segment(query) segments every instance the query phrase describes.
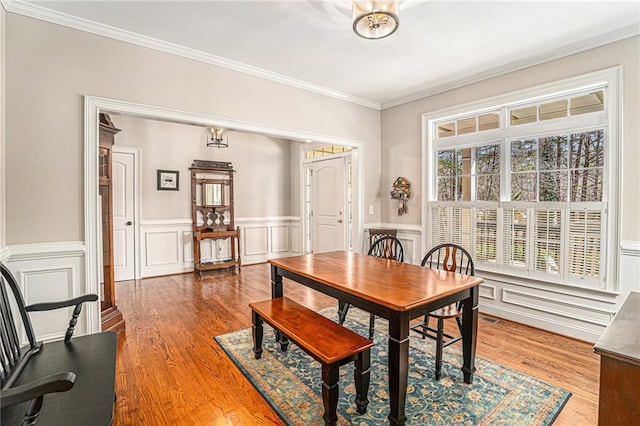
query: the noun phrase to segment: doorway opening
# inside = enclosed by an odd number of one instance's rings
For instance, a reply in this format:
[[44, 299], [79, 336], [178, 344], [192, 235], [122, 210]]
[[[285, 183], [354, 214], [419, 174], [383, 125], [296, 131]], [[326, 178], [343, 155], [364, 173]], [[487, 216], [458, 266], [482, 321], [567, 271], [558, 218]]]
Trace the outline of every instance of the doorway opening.
[[[85, 96], [84, 121], [84, 204], [86, 265], [85, 269], [84, 292], [91, 293], [99, 293], [99, 258], [103, 254], [99, 245], [100, 213], [98, 201], [98, 117], [101, 112], [133, 116], [154, 120], [206, 127], [218, 127], [300, 142], [302, 146], [311, 141], [320, 145], [351, 147], [352, 181], [352, 203], [349, 215], [352, 219], [349, 225], [352, 229], [351, 234], [357, 236], [362, 234], [363, 211], [363, 200], [362, 183], [364, 179], [364, 172], [362, 166], [362, 143], [357, 140], [304, 131], [287, 129], [259, 123], [254, 123], [148, 105], [91, 96]], [[87, 329], [89, 333], [100, 331], [100, 309], [94, 305], [88, 308], [88, 319]], [[300, 200], [304, 199], [303, 171], [301, 167], [300, 172], [299, 188]], [[294, 238], [299, 247], [304, 247], [304, 232], [300, 232]], [[347, 237], [347, 241], [354, 239]]]
[[337, 250], [346, 250], [351, 251], [353, 246], [353, 180], [352, 153], [351, 147], [339, 146], [326, 146], [305, 148], [303, 165], [304, 175], [304, 202], [303, 213], [304, 253], [316, 253]]

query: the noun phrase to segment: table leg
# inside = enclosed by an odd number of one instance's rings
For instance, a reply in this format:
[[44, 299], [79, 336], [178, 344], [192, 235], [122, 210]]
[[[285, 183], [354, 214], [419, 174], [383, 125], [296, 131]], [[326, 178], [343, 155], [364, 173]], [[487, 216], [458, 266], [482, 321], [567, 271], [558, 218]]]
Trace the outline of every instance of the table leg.
[[388, 363], [389, 377], [390, 413], [388, 418], [391, 425], [404, 425], [406, 421], [405, 407], [408, 377], [409, 339], [409, 318], [401, 313], [389, 319]]
[[478, 312], [479, 285], [470, 289], [470, 297], [463, 301], [462, 329], [463, 363], [462, 371], [464, 376], [464, 382], [469, 384], [473, 382], [473, 376], [476, 370], [475, 365], [475, 359], [477, 340]]
[[[283, 280], [282, 276], [278, 272], [276, 265], [271, 265], [271, 276], [272, 298], [278, 298], [283, 297]], [[275, 335], [277, 344], [279, 343], [282, 351], [286, 351], [288, 346], [288, 338], [278, 331], [274, 330]]]
[[282, 276], [278, 274], [276, 265], [271, 265], [271, 280], [272, 294], [272, 298], [276, 298], [283, 297], [283, 280]]

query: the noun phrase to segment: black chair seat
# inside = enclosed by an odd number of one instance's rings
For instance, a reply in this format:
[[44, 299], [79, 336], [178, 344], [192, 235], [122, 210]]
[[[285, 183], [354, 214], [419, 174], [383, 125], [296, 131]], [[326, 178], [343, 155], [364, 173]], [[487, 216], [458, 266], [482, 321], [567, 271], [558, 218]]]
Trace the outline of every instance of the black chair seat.
[[446, 319], [455, 318], [461, 316], [463, 312], [459, 308], [456, 303], [451, 304], [446, 306], [446, 307], [435, 310], [429, 313], [429, 316], [439, 319]]
[[[114, 389], [116, 353], [113, 349], [117, 344], [117, 334], [113, 332], [103, 332], [70, 339], [67, 344], [63, 341], [49, 342], [44, 344], [40, 352], [32, 356], [17, 380], [15, 386], [50, 375], [66, 371], [73, 371], [77, 376], [73, 388], [66, 392], [48, 394], [44, 398], [44, 407], [37, 419], [37, 425], [111, 425], [113, 418], [113, 409], [115, 394]], [[20, 425], [28, 402], [2, 408], [0, 425]]]

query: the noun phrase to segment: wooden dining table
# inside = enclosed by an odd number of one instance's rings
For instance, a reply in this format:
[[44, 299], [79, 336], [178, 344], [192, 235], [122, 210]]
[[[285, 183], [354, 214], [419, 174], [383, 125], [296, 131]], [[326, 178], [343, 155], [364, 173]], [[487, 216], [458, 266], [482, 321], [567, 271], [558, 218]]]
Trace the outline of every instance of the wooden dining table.
[[462, 328], [463, 363], [462, 370], [465, 383], [472, 383], [475, 370], [475, 357], [477, 337], [478, 305], [479, 284], [484, 281], [479, 278], [345, 251], [335, 251], [270, 260], [272, 294], [273, 298], [283, 297], [283, 276], [294, 281], [388, 320], [388, 368], [390, 407], [389, 422], [394, 425], [401, 425], [406, 423], [405, 408], [408, 374], [410, 320], [452, 303], [463, 302]]

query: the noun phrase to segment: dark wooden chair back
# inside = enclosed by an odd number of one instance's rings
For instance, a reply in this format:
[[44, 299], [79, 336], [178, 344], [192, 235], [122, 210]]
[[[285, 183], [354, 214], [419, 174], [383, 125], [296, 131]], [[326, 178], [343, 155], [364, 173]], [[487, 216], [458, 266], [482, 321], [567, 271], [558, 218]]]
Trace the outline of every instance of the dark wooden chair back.
[[[442, 371], [443, 348], [444, 348], [462, 339], [462, 302], [457, 302], [431, 312], [426, 315], [423, 321], [411, 327], [411, 329], [419, 334], [424, 338], [427, 337], [436, 340], [435, 375], [436, 380], [440, 379]], [[473, 260], [469, 252], [461, 246], [451, 243], [446, 243], [438, 245], [427, 252], [420, 265], [435, 269], [454, 272], [466, 275], [475, 275]], [[456, 336], [448, 334], [444, 330], [444, 320], [455, 318], [460, 333]], [[437, 321], [437, 328], [433, 328], [429, 326], [429, 318], [435, 318]]]
[[[30, 356], [39, 351], [41, 345], [36, 342], [34, 331], [26, 310], [24, 300], [14, 277], [4, 264], [0, 263], [0, 310], [1, 314], [0, 329], [0, 380], [2, 389], [9, 388], [20, 373], [19, 368], [21, 360]], [[16, 326], [14, 313], [12, 307], [16, 308], [24, 330], [28, 339], [29, 345], [22, 348], [18, 334], [20, 329]], [[8, 292], [7, 286], [12, 291]]]
[[430, 268], [444, 270], [472, 276], [475, 274], [474, 264], [471, 256], [467, 250], [457, 244], [449, 243], [445, 243], [433, 247], [424, 257], [421, 264]]
[[384, 236], [375, 241], [368, 251], [368, 255], [403, 262], [404, 260], [404, 253], [402, 244], [396, 237], [390, 236]]
[[372, 228], [374, 229], [369, 229], [369, 247], [372, 247], [377, 240], [383, 237], [388, 236], [397, 237], [397, 229], [378, 229]]

